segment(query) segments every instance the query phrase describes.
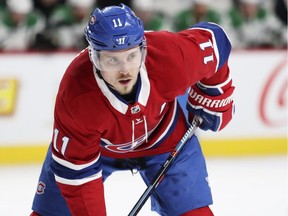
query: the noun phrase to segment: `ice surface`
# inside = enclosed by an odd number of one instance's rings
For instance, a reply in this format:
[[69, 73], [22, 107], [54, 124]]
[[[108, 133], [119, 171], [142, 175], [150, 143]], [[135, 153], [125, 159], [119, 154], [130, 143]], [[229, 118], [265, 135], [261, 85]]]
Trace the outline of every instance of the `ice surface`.
[[[274, 157], [258, 157], [224, 158], [208, 158], [207, 162], [210, 184], [212, 188], [214, 200], [214, 204], [211, 208], [216, 216], [288, 216], [287, 185], [287, 158], [284, 156], [276, 156]], [[0, 215], [11, 216], [28, 216], [31, 211], [31, 205], [35, 191], [41, 164], [36, 165], [10, 166], [0, 166]], [[105, 188], [108, 216], [124, 216], [128, 214], [146, 188], [138, 174], [132, 176], [130, 172], [119, 172], [112, 175], [105, 183]], [[149, 216], [158, 215], [150, 211], [150, 203], [149, 199], [140, 212], [138, 216]]]

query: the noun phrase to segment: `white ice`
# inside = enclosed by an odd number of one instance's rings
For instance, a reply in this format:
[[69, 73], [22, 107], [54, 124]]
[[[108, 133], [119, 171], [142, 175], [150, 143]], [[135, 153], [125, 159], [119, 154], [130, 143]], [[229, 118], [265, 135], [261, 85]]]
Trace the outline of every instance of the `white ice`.
[[[287, 185], [287, 156], [271, 156], [269, 157], [246, 157], [224, 158], [207, 158], [207, 162], [210, 184], [213, 192], [214, 204], [211, 208], [216, 216], [288, 216]], [[35, 165], [11, 166], [0, 166], [0, 215], [7, 216], [28, 216], [31, 211], [31, 205], [35, 191], [41, 164]], [[105, 183], [105, 188], [108, 216], [124, 216], [128, 214], [146, 188], [140, 178], [138, 174], [132, 176], [130, 172], [119, 172], [112, 175]], [[158, 215], [150, 211], [150, 202], [148, 200], [141, 210], [138, 216], [147, 216]]]

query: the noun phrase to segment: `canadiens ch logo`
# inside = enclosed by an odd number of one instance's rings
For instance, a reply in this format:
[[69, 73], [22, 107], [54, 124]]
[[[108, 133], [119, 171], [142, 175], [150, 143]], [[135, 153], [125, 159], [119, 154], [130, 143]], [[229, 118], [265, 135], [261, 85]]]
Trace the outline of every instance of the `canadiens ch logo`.
[[38, 184], [36, 192], [38, 194], [43, 194], [46, 186], [45, 183], [44, 183], [40, 181]]
[[92, 25], [95, 23], [96, 19], [96, 17], [94, 15], [90, 17], [89, 23]]

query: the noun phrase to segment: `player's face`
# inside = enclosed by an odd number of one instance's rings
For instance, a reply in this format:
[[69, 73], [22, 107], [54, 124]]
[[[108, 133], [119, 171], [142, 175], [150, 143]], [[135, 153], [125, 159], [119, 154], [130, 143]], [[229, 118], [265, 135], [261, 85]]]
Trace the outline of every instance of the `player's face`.
[[103, 51], [99, 52], [99, 66], [100, 72], [104, 80], [113, 88], [121, 94], [127, 94], [131, 92], [137, 80], [137, 78], [141, 64], [142, 60], [142, 52], [139, 46], [133, 48], [125, 50], [117, 51]]

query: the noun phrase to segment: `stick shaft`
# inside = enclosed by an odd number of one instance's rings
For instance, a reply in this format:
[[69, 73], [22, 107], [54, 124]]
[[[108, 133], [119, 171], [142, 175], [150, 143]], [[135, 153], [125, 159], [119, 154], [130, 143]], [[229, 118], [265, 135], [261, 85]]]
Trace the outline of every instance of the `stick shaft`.
[[198, 116], [195, 116], [191, 125], [186, 132], [179, 143], [178, 143], [173, 152], [169, 155], [167, 159], [161, 168], [156, 175], [152, 182], [147, 188], [141, 196], [128, 215], [129, 216], [136, 216], [146, 202], [147, 200], [150, 196], [153, 190], [156, 188], [163, 178], [168, 169], [172, 163], [176, 158], [187, 142], [192, 136], [195, 132], [196, 130], [202, 122], [202, 118]]

